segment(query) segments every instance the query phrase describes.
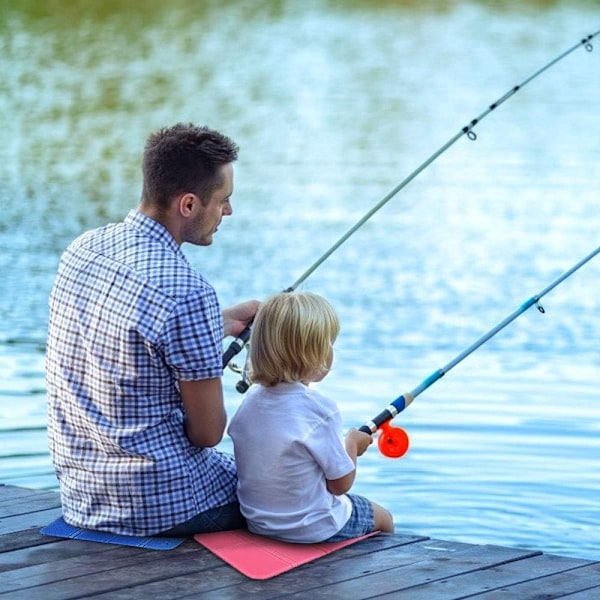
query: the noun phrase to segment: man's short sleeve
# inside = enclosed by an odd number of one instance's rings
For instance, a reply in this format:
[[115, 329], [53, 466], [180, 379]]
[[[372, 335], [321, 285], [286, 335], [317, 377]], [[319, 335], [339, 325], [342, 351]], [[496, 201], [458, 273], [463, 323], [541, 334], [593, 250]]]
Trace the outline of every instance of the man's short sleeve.
[[177, 380], [200, 380], [222, 376], [222, 356], [223, 322], [220, 306], [214, 289], [209, 286], [204, 286], [190, 293], [178, 302], [173, 312], [167, 320], [164, 335], [164, 357]]

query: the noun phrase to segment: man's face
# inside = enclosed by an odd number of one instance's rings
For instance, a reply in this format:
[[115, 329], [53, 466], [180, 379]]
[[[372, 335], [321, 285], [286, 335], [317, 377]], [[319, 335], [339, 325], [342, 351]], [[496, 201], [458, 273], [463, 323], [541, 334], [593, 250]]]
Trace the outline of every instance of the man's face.
[[232, 213], [232, 207], [230, 201], [231, 196], [233, 192], [233, 168], [232, 164], [226, 164], [221, 167], [221, 173], [223, 180], [223, 186], [214, 190], [209, 200], [204, 202], [199, 199], [196, 208], [196, 213], [191, 219], [186, 229], [186, 235], [184, 240], [192, 244], [197, 245], [206, 246], [211, 244], [213, 240], [213, 236], [221, 222], [223, 216], [230, 216]]

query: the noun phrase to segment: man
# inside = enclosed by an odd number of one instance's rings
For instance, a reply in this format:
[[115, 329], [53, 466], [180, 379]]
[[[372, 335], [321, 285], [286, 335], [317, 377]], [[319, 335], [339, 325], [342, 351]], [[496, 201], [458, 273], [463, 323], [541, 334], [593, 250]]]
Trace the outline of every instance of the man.
[[239, 334], [254, 317], [259, 303], [252, 300], [221, 311], [213, 286], [191, 268], [179, 246], [186, 242], [202, 246], [210, 245], [223, 217], [232, 215], [233, 165], [239, 149], [231, 139], [211, 129], [180, 123], [150, 135], [143, 157], [143, 190], [139, 208], [130, 212], [124, 221], [87, 232], [74, 241], [63, 254], [51, 295], [47, 357], [48, 426], [50, 451], [60, 484], [64, 518], [71, 525], [130, 535], [190, 535], [194, 533], [235, 528], [243, 525], [235, 492], [236, 474], [233, 458], [214, 449], [223, 437], [227, 419], [222, 391], [222, 338]]

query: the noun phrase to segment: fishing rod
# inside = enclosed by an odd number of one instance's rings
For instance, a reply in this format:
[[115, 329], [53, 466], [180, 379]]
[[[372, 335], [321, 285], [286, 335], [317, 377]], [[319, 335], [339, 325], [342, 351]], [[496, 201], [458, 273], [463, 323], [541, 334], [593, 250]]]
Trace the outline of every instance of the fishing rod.
[[[577, 49], [582, 45], [589, 52], [593, 51], [592, 39], [600, 34], [600, 30], [588, 35], [528, 77], [522, 82], [512, 88], [492, 104], [478, 116], [473, 119], [428, 158], [387, 194], [343, 235], [321, 256], [289, 287], [282, 291], [287, 292], [293, 291], [302, 283], [346, 241], [376, 213], [424, 170], [446, 151], [459, 139], [465, 135], [473, 142], [478, 137], [472, 129], [488, 115], [533, 80]], [[251, 331], [251, 323], [231, 342], [223, 357], [223, 368], [229, 365], [230, 361], [242, 350], [249, 340]], [[242, 394], [250, 386], [245, 379], [245, 368], [242, 372], [243, 379], [236, 387]]]
[[409, 443], [408, 436], [404, 430], [398, 427], [391, 426], [389, 422], [398, 414], [411, 404], [416, 397], [432, 385], [468, 356], [494, 336], [531, 307], [535, 305], [542, 314], [545, 310], [539, 300], [589, 261], [600, 252], [600, 246], [556, 279], [540, 292], [525, 301], [522, 305], [453, 359], [443, 367], [434, 372], [409, 393], [404, 393], [397, 398], [372, 420], [358, 429], [369, 434], [374, 434], [379, 428], [381, 432], [378, 441], [378, 446], [381, 453], [385, 456], [392, 458], [398, 458], [404, 455], [408, 449]]

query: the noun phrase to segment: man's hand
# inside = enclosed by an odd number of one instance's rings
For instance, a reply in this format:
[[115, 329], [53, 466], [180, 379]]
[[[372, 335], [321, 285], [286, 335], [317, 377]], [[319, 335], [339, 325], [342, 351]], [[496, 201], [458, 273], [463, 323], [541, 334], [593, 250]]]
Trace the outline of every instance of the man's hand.
[[251, 323], [255, 316], [260, 304], [257, 300], [252, 300], [237, 304], [222, 311], [224, 323], [224, 333], [225, 337], [230, 336], [237, 336]]

